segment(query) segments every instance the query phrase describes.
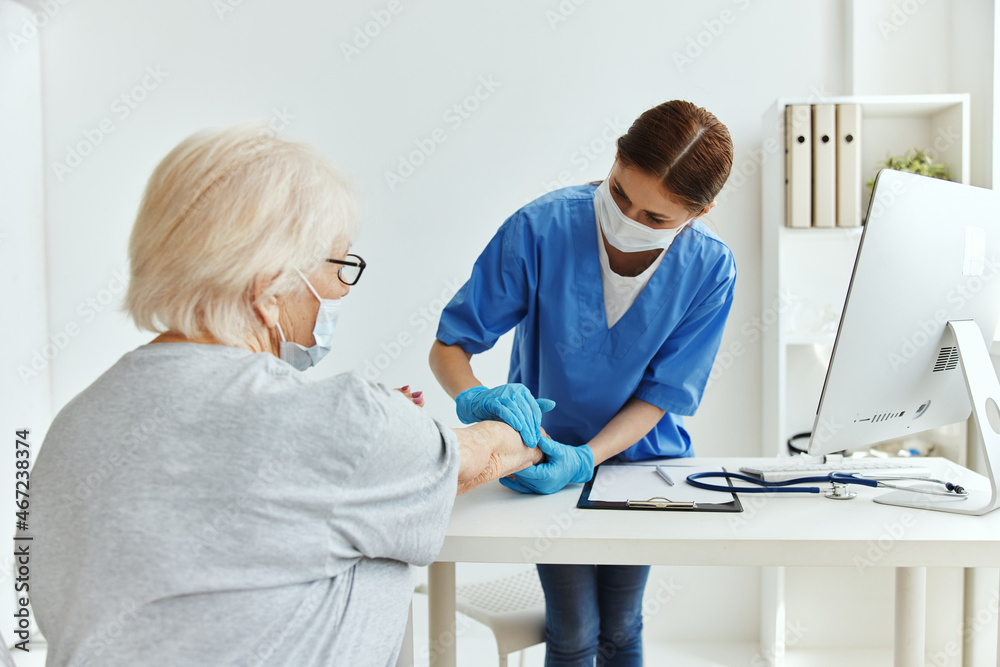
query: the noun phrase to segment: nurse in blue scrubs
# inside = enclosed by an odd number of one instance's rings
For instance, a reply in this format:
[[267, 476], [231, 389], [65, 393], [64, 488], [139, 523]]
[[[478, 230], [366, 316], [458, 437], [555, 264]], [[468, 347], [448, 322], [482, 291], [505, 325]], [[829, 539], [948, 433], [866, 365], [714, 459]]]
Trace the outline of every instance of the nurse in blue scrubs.
[[[595, 465], [613, 458], [627, 461], [692, 455], [691, 438], [683, 426], [683, 416], [694, 414], [706, 385], [732, 303], [736, 272], [732, 251], [698, 219], [711, 209], [729, 174], [734, 154], [728, 130], [714, 115], [686, 101], [671, 101], [644, 112], [618, 141], [616, 160], [607, 178], [600, 183], [568, 187], [546, 194], [516, 211], [503, 224], [474, 264], [471, 276], [443, 311], [430, 357], [431, 368], [444, 389], [454, 398], [461, 421], [503, 420], [519, 431], [527, 445], [541, 447], [546, 461], [500, 481], [521, 493], [548, 493], [591, 479]], [[546, 597], [546, 667], [593, 666], [636, 667], [642, 664], [642, 598], [649, 566], [538, 565], [538, 571]], [[491, 348], [500, 336], [515, 329], [507, 384], [488, 388], [475, 377], [470, 357]]]

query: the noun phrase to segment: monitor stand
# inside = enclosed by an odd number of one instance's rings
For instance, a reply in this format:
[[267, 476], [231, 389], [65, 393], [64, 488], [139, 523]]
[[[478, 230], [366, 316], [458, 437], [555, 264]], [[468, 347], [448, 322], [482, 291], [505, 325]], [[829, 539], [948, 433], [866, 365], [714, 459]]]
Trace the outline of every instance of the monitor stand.
[[990, 497], [986, 503], [976, 499], [975, 492], [966, 497], [933, 495], [901, 491], [897, 491], [874, 498], [877, 503], [971, 515], [984, 515], [1000, 506], [994, 464], [1000, 465], [1000, 385], [980, 329], [973, 319], [947, 322], [954, 336], [977, 430], [987, 476], [990, 482]]

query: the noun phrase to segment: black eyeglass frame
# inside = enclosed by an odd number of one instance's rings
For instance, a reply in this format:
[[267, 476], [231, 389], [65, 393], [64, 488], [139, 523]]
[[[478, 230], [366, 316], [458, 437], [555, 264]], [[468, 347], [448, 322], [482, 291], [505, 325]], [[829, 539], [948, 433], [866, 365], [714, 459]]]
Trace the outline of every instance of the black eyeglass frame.
[[367, 265], [365, 261], [359, 255], [353, 254], [348, 254], [347, 258], [355, 258], [357, 261], [330, 259], [326, 259], [326, 262], [358, 268], [358, 273], [355, 279], [351, 282], [346, 281], [342, 274], [343, 268], [339, 269], [337, 273], [339, 280], [344, 284], [350, 286], [356, 285]]

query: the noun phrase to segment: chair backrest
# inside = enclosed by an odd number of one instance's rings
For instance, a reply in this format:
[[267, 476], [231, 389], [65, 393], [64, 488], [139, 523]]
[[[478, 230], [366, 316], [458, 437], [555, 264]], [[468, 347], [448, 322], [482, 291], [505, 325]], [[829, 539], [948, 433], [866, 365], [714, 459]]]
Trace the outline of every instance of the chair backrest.
[[532, 568], [504, 578], [479, 583], [462, 585], [456, 588], [456, 602], [459, 610], [468, 613], [465, 608], [474, 608], [484, 614], [501, 614], [522, 611], [538, 607], [545, 608], [545, 597], [536, 570]]

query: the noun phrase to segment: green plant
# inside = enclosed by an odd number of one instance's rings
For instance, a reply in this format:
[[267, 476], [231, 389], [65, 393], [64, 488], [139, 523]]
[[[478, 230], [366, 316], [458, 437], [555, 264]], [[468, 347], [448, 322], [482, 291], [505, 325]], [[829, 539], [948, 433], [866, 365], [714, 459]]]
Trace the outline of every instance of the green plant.
[[[922, 175], [945, 180], [951, 180], [950, 172], [946, 164], [935, 163], [929, 152], [914, 147], [913, 151], [907, 151], [903, 156], [892, 156], [888, 154], [885, 162], [879, 164], [876, 168], [885, 168]], [[870, 178], [867, 182], [867, 187], [872, 190], [875, 178]]]

